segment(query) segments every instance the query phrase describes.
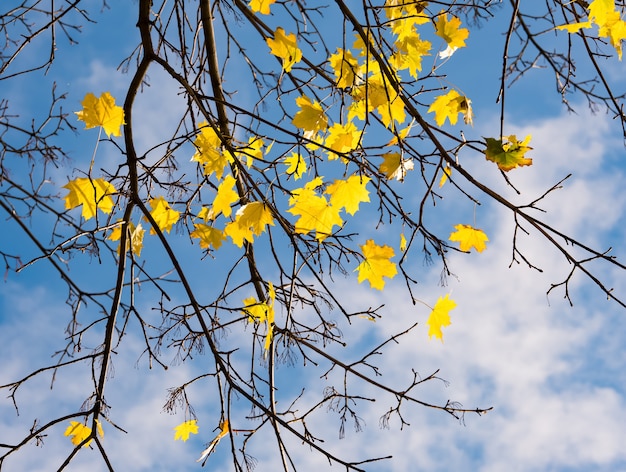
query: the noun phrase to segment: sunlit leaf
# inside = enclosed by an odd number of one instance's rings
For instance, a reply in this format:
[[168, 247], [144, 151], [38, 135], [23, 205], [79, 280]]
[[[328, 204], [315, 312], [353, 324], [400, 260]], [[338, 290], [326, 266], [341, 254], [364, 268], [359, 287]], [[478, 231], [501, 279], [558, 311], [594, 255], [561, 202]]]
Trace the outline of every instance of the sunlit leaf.
[[194, 223], [194, 230], [190, 234], [191, 238], [196, 238], [200, 240], [200, 247], [208, 249], [209, 248], [219, 249], [226, 238], [223, 231], [206, 224], [200, 223]]
[[113, 200], [110, 195], [116, 194], [116, 189], [112, 184], [101, 178], [97, 179], [83, 178], [76, 178], [62, 187], [68, 189], [69, 193], [65, 197], [65, 209], [72, 209], [82, 205], [82, 216], [86, 221], [95, 216], [97, 209], [108, 214], [112, 211], [114, 204]]
[[385, 284], [384, 277], [393, 278], [397, 273], [396, 263], [389, 261], [395, 255], [393, 249], [387, 245], [379, 246], [372, 240], [368, 240], [361, 248], [364, 258], [357, 268], [358, 274], [358, 282], [360, 283], [366, 280], [370, 282], [370, 286], [375, 289], [382, 290]]
[[509, 171], [520, 166], [528, 166], [532, 165], [532, 159], [525, 157], [526, 152], [533, 149], [527, 145], [531, 139], [531, 135], [529, 135], [522, 141], [518, 141], [515, 135], [510, 135], [502, 139], [486, 138], [486, 148], [485, 153], [486, 159], [496, 163], [501, 170], [505, 171]]
[[348, 214], [353, 215], [358, 211], [360, 202], [370, 202], [369, 192], [366, 188], [367, 183], [371, 180], [369, 177], [354, 175], [345, 180], [335, 180], [333, 184], [329, 185], [325, 192], [326, 194], [330, 195], [330, 205], [339, 209], [344, 208]]
[[[161, 231], [169, 233], [173, 225], [178, 221], [180, 214], [178, 211], [172, 209], [167, 201], [162, 196], [149, 200], [149, 202], [151, 209], [150, 213], [152, 217]], [[156, 234], [155, 228], [150, 228], [150, 234]]]
[[198, 429], [197, 420], [189, 420], [184, 422], [173, 428], [175, 431], [174, 440], [178, 440], [187, 441], [189, 438], [190, 434], [198, 434]]
[[460, 251], [469, 251], [472, 247], [475, 248], [477, 252], [482, 252], [486, 247], [485, 242], [489, 242], [487, 235], [481, 230], [468, 225], [459, 224], [455, 226], [456, 231], [450, 234], [449, 240], [455, 242], [460, 242]]
[[451, 323], [449, 312], [458, 305], [453, 300], [449, 299], [449, 294], [446, 294], [445, 297], [439, 297], [426, 322], [429, 328], [428, 332], [429, 338], [433, 336], [443, 342], [443, 335], [442, 328], [450, 325]]
[[249, 6], [251, 10], [255, 13], [260, 13], [264, 15], [270, 15], [270, 6], [274, 4], [276, 0], [251, 0]]
[[92, 93], [88, 93], [82, 102], [83, 110], [75, 112], [79, 120], [83, 121], [88, 129], [101, 126], [108, 136], [121, 136], [121, 126], [125, 124], [123, 108], [115, 105], [115, 100], [109, 92], [105, 92], [98, 98]]
[[269, 38], [266, 40], [272, 54], [282, 59], [283, 70], [288, 73], [294, 64], [298, 63], [302, 58], [302, 52], [297, 46], [296, 39], [296, 35], [293, 33], [286, 35], [284, 29], [279, 26], [274, 33], [274, 38]]

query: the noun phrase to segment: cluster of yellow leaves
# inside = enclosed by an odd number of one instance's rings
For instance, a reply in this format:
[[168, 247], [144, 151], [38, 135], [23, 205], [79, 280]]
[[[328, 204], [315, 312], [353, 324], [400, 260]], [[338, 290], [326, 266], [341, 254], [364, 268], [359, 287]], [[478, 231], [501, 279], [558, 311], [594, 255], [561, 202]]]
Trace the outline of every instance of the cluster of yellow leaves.
[[229, 154], [222, 152], [222, 141], [214, 128], [205, 122], [199, 124], [200, 132], [195, 139], [194, 144], [196, 148], [196, 152], [191, 160], [198, 162], [202, 165], [205, 175], [209, 176], [214, 173], [217, 179], [221, 180], [225, 166], [234, 161]]
[[[63, 436], [69, 436], [71, 441], [73, 445], [78, 446], [89, 437], [90, 437], [92, 433], [92, 429], [84, 424], [79, 422], [74, 421], [70, 421], [70, 425], [66, 429]], [[103, 438], [104, 437], [104, 433], [103, 429], [99, 420], [96, 420], [97, 430], [98, 435]], [[82, 447], [89, 447], [91, 440], [88, 440]]]
[[443, 342], [443, 335], [442, 328], [450, 325], [451, 323], [449, 312], [457, 306], [455, 302], [449, 298], [449, 293], [443, 297], [439, 297], [426, 322], [429, 328], [428, 332], [429, 338], [433, 336]]
[[[360, 203], [370, 201], [369, 192], [366, 188], [367, 183], [372, 179], [362, 176], [354, 175], [345, 180], [336, 180], [326, 188], [322, 195], [316, 190], [323, 185], [323, 177], [318, 176], [301, 188], [294, 189], [291, 193], [288, 212], [299, 217], [295, 224], [295, 232], [301, 234], [315, 232], [316, 240], [321, 241], [331, 235], [335, 226], [341, 226], [343, 221], [340, 215], [341, 210], [345, 210], [348, 214], [353, 215], [358, 211]], [[327, 199], [325, 195], [330, 195]]]
[[496, 163], [499, 168], [504, 171], [508, 171], [521, 166], [528, 166], [532, 165], [532, 159], [525, 157], [526, 152], [532, 149], [528, 145], [531, 139], [531, 134], [521, 141], [517, 140], [516, 135], [510, 135], [502, 139], [486, 138], [486, 148], [485, 153], [486, 159]]
[[83, 110], [75, 112], [79, 120], [84, 121], [87, 130], [96, 127], [102, 127], [108, 136], [121, 136], [120, 127], [125, 124], [123, 108], [115, 105], [115, 100], [109, 92], [105, 92], [98, 98], [92, 93], [88, 93], [82, 102]]
[[262, 202], [257, 201], [246, 204], [238, 209], [235, 216], [235, 220], [226, 225], [224, 232], [225, 235], [231, 237], [233, 243], [242, 248], [244, 240], [253, 243], [255, 235], [258, 236], [265, 231], [266, 225], [274, 226], [274, 222], [270, 208]]
[[96, 179], [86, 178], [76, 178], [64, 186], [69, 191], [65, 198], [65, 209], [72, 209], [82, 205], [82, 215], [85, 220], [89, 220], [95, 216], [98, 209], [107, 214], [111, 213], [114, 205], [111, 195], [116, 193], [115, 187], [107, 181], [101, 178]]
[[383, 277], [392, 278], [397, 274], [396, 264], [390, 260], [395, 255], [392, 247], [385, 245], [381, 246], [376, 244], [373, 240], [367, 240], [365, 245], [362, 245], [361, 248], [364, 259], [354, 271], [358, 271], [358, 282], [360, 283], [365, 280], [369, 281], [371, 287], [380, 290], [384, 288], [385, 282]]
[[438, 126], [442, 126], [447, 118], [452, 126], [457, 123], [459, 113], [463, 114], [465, 124], [473, 124], [473, 114], [471, 104], [471, 100], [464, 96], [461, 96], [456, 90], [450, 90], [448, 93], [438, 96], [431, 105], [428, 110], [429, 113], [434, 112], [435, 114], [435, 120]]
[[267, 352], [269, 348], [272, 340], [275, 315], [274, 307], [276, 294], [272, 282], [269, 282], [268, 287], [269, 285], [268, 295], [266, 301], [257, 301], [255, 297], [249, 297], [243, 300], [244, 306], [243, 311], [248, 317], [248, 321], [254, 323], [266, 323], [267, 328], [264, 347]]
[[557, 27], [557, 29], [568, 31], [570, 33], [575, 33], [584, 28], [591, 28], [594, 24], [599, 27], [598, 36], [602, 38], [607, 38], [615, 49], [618, 55], [620, 61], [622, 58], [622, 42], [626, 37], [626, 22], [622, 20], [620, 11], [616, 8], [614, 0], [594, 0], [588, 4], [589, 13], [587, 21], [564, 25]]

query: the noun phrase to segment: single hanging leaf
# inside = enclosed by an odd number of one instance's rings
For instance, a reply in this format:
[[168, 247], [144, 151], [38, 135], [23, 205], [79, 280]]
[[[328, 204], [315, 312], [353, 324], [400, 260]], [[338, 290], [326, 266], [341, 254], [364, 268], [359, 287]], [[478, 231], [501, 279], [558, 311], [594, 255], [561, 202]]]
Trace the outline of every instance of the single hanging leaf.
[[[167, 232], [169, 233], [173, 225], [178, 221], [180, 213], [170, 208], [169, 204], [161, 195], [160, 197], [154, 198], [149, 201], [152, 210], [149, 212], [157, 224], [157, 225], [162, 232]], [[150, 234], [156, 234], [155, 229], [151, 227]]]
[[459, 48], [466, 46], [465, 41], [469, 35], [469, 30], [464, 28], [460, 28], [461, 24], [461, 20], [453, 16], [448, 22], [448, 15], [442, 11], [436, 21], [436, 34], [445, 40], [447, 44], [447, 49], [439, 54], [439, 57], [443, 59], [451, 56]]
[[276, 0], [251, 0], [249, 4], [250, 9], [255, 13], [260, 13], [264, 15], [270, 15], [270, 6], [274, 4]]
[[[354, 123], [350, 121], [344, 124], [336, 123], [329, 129], [329, 134], [325, 143], [328, 148], [339, 153], [348, 153], [356, 149], [361, 138], [363, 131], [358, 129]], [[330, 160], [336, 159], [338, 156], [332, 153], [328, 156]]]
[[284, 161], [284, 164], [288, 166], [286, 173], [290, 175], [293, 175], [295, 180], [299, 180], [306, 171], [306, 162], [299, 153], [294, 152], [287, 156]]
[[326, 115], [320, 104], [316, 101], [312, 102], [307, 96], [303, 95], [295, 100], [300, 109], [295, 115], [292, 121], [293, 125], [305, 131], [315, 132], [324, 131], [328, 128], [328, 120]]
[[358, 271], [358, 282], [360, 283], [366, 280], [370, 281], [370, 287], [380, 290], [384, 288], [385, 282], [382, 277], [393, 278], [397, 273], [396, 264], [390, 261], [394, 254], [393, 248], [385, 245], [381, 246], [377, 245], [373, 240], [368, 240], [365, 245], [361, 246], [364, 259], [355, 270]]
[[405, 252], [407, 247], [407, 241], [405, 236], [404, 233], [401, 233], [400, 238], [400, 250], [401, 252]]
[[221, 212], [226, 217], [230, 216], [232, 211], [231, 205], [239, 200], [239, 194], [233, 189], [236, 182], [235, 178], [229, 174], [223, 180], [218, 187], [218, 190], [210, 211], [206, 219], [214, 220]]
[[[70, 421], [70, 425], [66, 429], [63, 436], [69, 436], [71, 441], [73, 445], [77, 446], [90, 436], [92, 432], [91, 428], [79, 422], [74, 421]], [[98, 435], [103, 438], [104, 436], [104, 432], [100, 422], [96, 419], [97, 431]], [[83, 447], [88, 447], [92, 441], [90, 440], [84, 444]]]
[[452, 171], [452, 169], [449, 163], [445, 163], [447, 164], [442, 168], [442, 175], [439, 182], [439, 188], [443, 187], [443, 186], [451, 175]]
[[[133, 256], [140, 257], [143, 246], [143, 239], [145, 231], [140, 223], [136, 226], [130, 221], [127, 228], [129, 233], [126, 246], [126, 251], [128, 251], [129, 247], [132, 247]], [[120, 224], [113, 229], [108, 239], [112, 241], [118, 241], [121, 239], [122, 229], [122, 225]], [[118, 246], [118, 254], [120, 253], [120, 249]]]
[[404, 160], [401, 155], [401, 154], [393, 152], [394, 153], [387, 153], [382, 156], [384, 160], [378, 170], [385, 175], [390, 180], [395, 179], [402, 182], [404, 179], [408, 171], [413, 169], [414, 165], [412, 159]]
[[449, 240], [455, 242], [460, 242], [460, 251], [469, 251], [472, 247], [476, 249], [477, 252], [482, 252], [486, 247], [485, 242], [489, 242], [487, 235], [482, 230], [474, 228], [468, 225], [459, 224], [455, 226], [456, 231], [450, 234]]
[[302, 52], [297, 46], [296, 39], [296, 35], [293, 33], [286, 35], [284, 29], [279, 26], [274, 33], [274, 38], [267, 38], [266, 42], [270, 48], [272, 54], [282, 59], [283, 70], [288, 73], [294, 65], [302, 59]]
[[241, 207], [236, 214], [235, 221], [231, 222], [225, 227], [224, 234], [232, 239], [233, 243], [241, 248], [245, 239], [251, 243], [254, 241], [253, 235], [259, 236], [265, 229], [266, 225], [274, 225], [272, 214], [269, 207], [262, 202], [251, 202]]
[[97, 208], [108, 215], [112, 211], [114, 204], [113, 199], [109, 196], [116, 193], [116, 189], [112, 184], [101, 178], [97, 179], [83, 178], [76, 178], [64, 186], [69, 192], [65, 197], [65, 209], [72, 209], [82, 205], [82, 215], [85, 220], [88, 220], [95, 216]]
[[456, 125], [458, 118], [458, 114], [461, 113], [464, 115], [464, 120], [466, 124], [473, 124], [473, 116], [471, 102], [467, 97], [461, 95], [455, 90], [450, 90], [448, 93], [438, 96], [431, 105], [428, 110], [428, 113], [435, 112], [435, 120], [438, 126], [443, 126], [447, 118], [451, 125]]
[[230, 430], [229, 425], [229, 420], [225, 420], [219, 425], [220, 431], [218, 434], [211, 442], [204, 451], [202, 451], [200, 458], [196, 462], [201, 462], [203, 467], [206, 461], [206, 460], [215, 449], [218, 444], [222, 438], [228, 434]]
[[299, 219], [295, 222], [295, 233], [304, 234], [315, 231], [317, 240], [321, 241], [332, 234], [334, 225], [340, 226], [344, 223], [339, 214], [339, 209], [331, 205], [324, 196], [318, 195], [315, 190], [323, 182], [321, 177], [317, 177], [302, 188], [294, 189], [289, 200], [290, 207], [287, 211], [294, 215], [299, 215]]
[[174, 440], [181, 440], [185, 442], [189, 439], [190, 434], [198, 434], [198, 429], [197, 420], [189, 420], [184, 422], [173, 428], [175, 431]]
[[486, 159], [496, 163], [501, 170], [508, 171], [521, 166], [528, 166], [532, 165], [532, 159], [525, 157], [526, 152], [532, 149], [528, 144], [532, 138], [530, 134], [522, 141], [518, 141], [515, 135], [511, 135], [500, 140], [492, 138], [486, 138], [486, 148], [485, 153]]
[[88, 129], [101, 126], [104, 130], [108, 137], [115, 136], [121, 136], [121, 126], [125, 124], [123, 108], [115, 105], [115, 100], [108, 91], [101, 94], [100, 98], [96, 98], [93, 93], [88, 93], [82, 102], [83, 110], [75, 113], [80, 121], [83, 121]]
[[330, 195], [330, 205], [338, 209], [344, 208], [348, 214], [353, 215], [358, 211], [360, 202], [370, 202], [369, 192], [366, 188], [367, 183], [371, 180], [369, 177], [354, 175], [345, 180], [337, 180], [326, 189], [325, 193]]
[[212, 247], [215, 249], [219, 249], [226, 237], [223, 231], [206, 224], [198, 223], [194, 223], [194, 231], [190, 233], [190, 237], [200, 239], [200, 247], [204, 249], [208, 249]]
[[449, 299], [449, 293], [444, 298], [440, 297], [438, 299], [426, 322], [429, 327], [428, 335], [430, 339], [433, 336], [443, 342], [443, 337], [442, 328], [450, 325], [451, 323], [449, 312], [458, 305], [453, 300]]

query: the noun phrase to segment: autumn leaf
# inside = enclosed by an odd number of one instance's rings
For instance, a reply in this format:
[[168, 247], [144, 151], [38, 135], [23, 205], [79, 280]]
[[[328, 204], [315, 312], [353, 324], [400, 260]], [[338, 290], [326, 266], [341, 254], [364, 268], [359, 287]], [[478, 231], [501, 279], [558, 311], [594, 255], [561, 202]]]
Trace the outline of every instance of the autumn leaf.
[[[150, 213], [152, 217], [161, 231], [169, 233], [173, 225], [178, 221], [180, 213], [172, 209], [167, 201], [162, 196], [149, 200], [149, 202], [151, 209]], [[150, 234], [156, 234], [155, 228], [150, 228]]]
[[452, 126], [458, 122], [458, 114], [462, 112], [466, 124], [472, 124], [473, 120], [471, 102], [467, 97], [461, 95], [455, 90], [450, 90], [448, 93], [438, 96], [431, 105], [428, 110], [428, 113], [435, 112], [435, 120], [438, 126], [442, 126], [445, 122], [447, 118]]
[[173, 428], [175, 431], [174, 440], [181, 440], [185, 442], [189, 439], [190, 434], [198, 434], [198, 429], [197, 420], [189, 420], [184, 422]]
[[318, 101], [312, 102], [307, 96], [303, 95], [294, 100], [300, 109], [295, 115], [292, 121], [293, 125], [303, 130], [317, 133], [317, 132], [326, 130], [328, 126], [327, 116]]
[[333, 184], [329, 185], [325, 192], [326, 194], [330, 195], [330, 205], [338, 209], [344, 208], [348, 214], [353, 215], [358, 211], [360, 202], [370, 202], [369, 192], [366, 188], [367, 183], [371, 180], [369, 177], [354, 175], [345, 180], [335, 180]]
[[239, 158], [246, 162], [246, 167], [250, 168], [255, 160], [253, 159], [261, 160], [263, 157], [263, 147], [265, 146], [265, 142], [262, 138], [255, 136], [251, 136], [249, 140], [247, 145], [239, 149], [237, 153]]
[[113, 199], [109, 196], [116, 193], [116, 189], [112, 184], [101, 178], [97, 179], [83, 178], [76, 178], [62, 187], [68, 189], [69, 193], [65, 197], [65, 209], [72, 209], [82, 205], [82, 215], [85, 220], [88, 220], [95, 216], [97, 208], [108, 215], [112, 211], [114, 204]]
[[227, 225], [224, 230], [225, 235], [231, 237], [233, 243], [241, 248], [245, 239], [252, 244], [254, 239], [254, 235], [259, 236], [265, 229], [266, 225], [274, 225], [272, 214], [269, 208], [262, 202], [252, 202], [240, 207], [236, 214], [235, 220]]
[[449, 299], [449, 293], [443, 297], [439, 297], [426, 322], [429, 327], [428, 335], [430, 339], [433, 336], [443, 342], [443, 337], [442, 328], [450, 325], [451, 323], [449, 312], [458, 305], [453, 300]]
[[[137, 257], [140, 257], [143, 246], [143, 240], [145, 232], [140, 223], [136, 227], [133, 222], [129, 222], [127, 228], [128, 234], [126, 242], [126, 252], [130, 246], [132, 249], [132, 254]], [[113, 229], [108, 239], [112, 241], [118, 241], [121, 239], [122, 231], [122, 223]], [[120, 253], [120, 249], [118, 246], [118, 254]]]
[[85, 128], [88, 129], [101, 126], [104, 130], [108, 137], [112, 136], [121, 136], [121, 126], [125, 124], [123, 108], [115, 105], [115, 100], [109, 92], [103, 92], [99, 99], [92, 93], [88, 93], [82, 102], [83, 110], [75, 112], [79, 120], [85, 123]]
[[384, 160], [381, 164], [378, 170], [386, 176], [390, 180], [395, 179], [399, 181], [403, 181], [408, 171], [413, 169], [414, 165], [412, 160], [404, 160], [401, 155], [401, 154], [393, 152], [394, 153], [387, 153], [382, 156]]
[[449, 240], [455, 242], [460, 242], [460, 251], [469, 251], [472, 247], [476, 249], [477, 252], [482, 252], [486, 247], [485, 242], [489, 242], [487, 235], [482, 230], [474, 228], [468, 225], [459, 224], [455, 226], [456, 231], [450, 234]]
[[405, 252], [407, 247], [407, 241], [405, 236], [404, 233], [401, 233], [400, 236], [400, 246], [399, 244], [400, 250], [401, 252]]
[[532, 165], [532, 159], [525, 157], [526, 152], [532, 149], [528, 144], [532, 138], [530, 134], [522, 141], [518, 141], [515, 135], [511, 135], [502, 139], [486, 138], [486, 148], [485, 153], [486, 159], [496, 163], [501, 170], [508, 171], [520, 166], [528, 166]]
[[251, 10], [255, 13], [260, 13], [264, 15], [270, 15], [270, 6], [274, 4], [276, 0], [251, 0], [249, 6]]
[[287, 211], [294, 215], [298, 215], [299, 217], [295, 224], [295, 233], [304, 234], [315, 231], [317, 240], [321, 241], [332, 234], [334, 225], [340, 226], [344, 223], [339, 214], [339, 209], [331, 205], [323, 195], [318, 195], [315, 190], [323, 181], [321, 177], [317, 177], [302, 188], [294, 189], [291, 197], [289, 201], [290, 207]]
[[297, 46], [296, 39], [296, 35], [292, 33], [286, 36], [283, 27], [278, 27], [274, 33], [274, 38], [267, 38], [266, 42], [270, 48], [272, 54], [282, 59], [283, 70], [288, 73], [294, 65], [302, 59], [302, 52]]
[[273, 330], [275, 315], [274, 306], [276, 293], [272, 282], [268, 282], [269, 287], [267, 301], [263, 302], [259, 302], [253, 297], [249, 297], [243, 300], [244, 307], [242, 312], [248, 316], [248, 321], [252, 323], [256, 322], [260, 323], [265, 322], [267, 326], [267, 333], [265, 339], [264, 349], [267, 351], [269, 349], [273, 335]]
[[206, 461], [206, 460], [215, 449], [218, 444], [222, 438], [228, 434], [230, 430], [229, 425], [229, 421], [225, 419], [219, 426], [220, 430], [216, 437], [211, 441], [207, 447], [201, 454], [199, 458], [196, 462], [201, 462], [203, 467]]
[[200, 223], [194, 223], [194, 231], [190, 233], [190, 237], [199, 239], [201, 249], [213, 247], [215, 249], [219, 249], [226, 237], [222, 231], [209, 225]]
[[207, 218], [213, 220], [221, 213], [226, 217], [230, 216], [232, 211], [231, 205], [239, 200], [239, 194], [234, 190], [233, 190], [237, 180], [230, 174], [225, 177], [218, 187], [217, 194], [213, 201], [212, 207]]
[[460, 28], [461, 24], [461, 20], [453, 16], [448, 22], [448, 15], [442, 12], [438, 17], [435, 24], [436, 26], [436, 34], [445, 40], [447, 44], [447, 49], [439, 54], [439, 58], [446, 58], [451, 56], [458, 48], [465, 47], [465, 40], [469, 35], [469, 30], [464, 28]]
[[365, 245], [360, 246], [363, 254], [364, 259], [355, 270], [358, 271], [358, 282], [360, 283], [367, 279], [370, 283], [370, 286], [379, 290], [383, 290], [385, 283], [382, 277], [393, 278], [397, 273], [396, 264], [389, 260], [395, 255], [393, 248], [385, 245], [381, 246], [377, 245], [373, 240], [368, 240]]
[[306, 163], [300, 154], [295, 151], [288, 156], [284, 160], [284, 164], [288, 166], [285, 172], [289, 175], [293, 175], [295, 180], [299, 180], [306, 171]]
[[343, 89], [352, 87], [354, 84], [356, 76], [356, 72], [358, 69], [358, 63], [357, 59], [353, 57], [351, 51], [338, 48], [336, 53], [329, 56], [329, 63], [334, 72], [337, 88]]
[[[63, 436], [69, 436], [71, 441], [73, 445], [77, 446], [89, 437], [92, 433], [92, 429], [89, 427], [79, 422], [74, 421], [70, 421], [70, 425], [66, 429]], [[104, 432], [99, 420], [96, 419], [97, 431], [100, 437], [104, 437]], [[84, 444], [83, 447], [88, 447], [92, 441], [90, 440]]]
[[442, 168], [442, 174], [438, 185], [440, 189], [443, 186], [451, 175], [452, 171], [452, 169], [449, 163], [445, 163], [447, 164]]
[[[358, 145], [363, 131], [357, 128], [355, 124], [351, 121], [344, 124], [338, 123], [333, 124], [329, 130], [329, 134], [325, 143], [328, 148], [341, 154], [353, 151]], [[332, 160], [338, 157], [332, 153], [328, 158]]]

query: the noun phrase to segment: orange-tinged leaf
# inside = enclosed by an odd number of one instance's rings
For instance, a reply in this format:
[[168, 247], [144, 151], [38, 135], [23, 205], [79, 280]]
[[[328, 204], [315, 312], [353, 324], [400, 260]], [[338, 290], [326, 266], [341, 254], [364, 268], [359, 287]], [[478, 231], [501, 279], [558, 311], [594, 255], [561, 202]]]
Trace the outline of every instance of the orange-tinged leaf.
[[458, 48], [465, 47], [465, 40], [469, 35], [469, 30], [464, 28], [460, 28], [461, 24], [461, 20], [453, 16], [448, 22], [448, 15], [442, 12], [436, 20], [436, 34], [445, 40], [448, 46], [446, 50], [440, 53], [440, 58], [450, 57]]
[[302, 156], [298, 152], [294, 152], [287, 156], [284, 160], [284, 164], [288, 166], [286, 173], [290, 175], [293, 175], [295, 180], [299, 180], [306, 171], [306, 163]]
[[67, 188], [69, 192], [65, 197], [65, 209], [72, 209], [82, 205], [82, 216], [87, 220], [95, 216], [97, 209], [108, 214], [112, 211], [114, 204], [113, 199], [109, 196], [116, 193], [116, 189], [112, 184], [101, 178], [97, 179], [83, 178], [76, 178], [66, 184], [63, 188]]
[[255, 13], [260, 13], [264, 15], [270, 15], [270, 6], [274, 4], [276, 0], [251, 0], [249, 6], [251, 10]]
[[190, 233], [191, 237], [200, 239], [200, 248], [208, 248], [212, 247], [215, 249], [219, 249], [226, 237], [222, 231], [209, 225], [200, 223], [194, 223], [194, 231]]
[[486, 159], [496, 163], [501, 170], [508, 171], [521, 166], [528, 166], [532, 165], [532, 159], [525, 157], [526, 152], [532, 149], [528, 144], [532, 138], [530, 134], [522, 141], [518, 141], [515, 135], [511, 135], [502, 139], [486, 138], [486, 148], [485, 153]]
[[79, 120], [84, 122], [87, 129], [101, 126], [108, 136], [121, 136], [120, 127], [125, 124], [123, 108], [115, 105], [115, 100], [109, 92], [105, 92], [98, 98], [92, 93], [88, 93], [82, 102], [83, 110], [75, 112]]
[[184, 422], [173, 428], [175, 431], [174, 440], [181, 440], [185, 442], [189, 439], [190, 434], [198, 434], [198, 429], [197, 420], [189, 420]]
[[426, 323], [429, 327], [428, 335], [430, 339], [433, 336], [443, 342], [443, 337], [442, 328], [450, 325], [451, 323], [449, 312], [457, 306], [455, 302], [449, 298], [449, 294], [446, 294], [445, 297], [439, 297]]
[[251, 243], [254, 239], [253, 235], [259, 236], [265, 229], [266, 225], [274, 225], [272, 214], [269, 207], [262, 202], [252, 202], [240, 207], [236, 214], [235, 220], [227, 225], [223, 233], [230, 237], [237, 246], [242, 247], [244, 239]]
[[[161, 231], [169, 233], [173, 225], [178, 221], [180, 213], [177, 211], [172, 209], [167, 201], [162, 196], [149, 200], [149, 202], [151, 209], [150, 213], [152, 217]], [[156, 234], [155, 229], [151, 227], [150, 234]]]
[[459, 224], [455, 226], [456, 231], [450, 234], [449, 240], [455, 242], [460, 242], [460, 251], [469, 251], [472, 247], [475, 248], [477, 252], [482, 252], [486, 247], [485, 242], [489, 242], [487, 235], [481, 230], [468, 225]]
[[312, 102], [307, 96], [303, 95], [295, 99], [296, 103], [300, 108], [293, 118], [292, 123], [295, 126], [306, 131], [317, 132], [326, 130], [328, 126], [328, 120], [326, 115], [320, 104], [316, 101]]
[[367, 183], [371, 180], [369, 177], [354, 175], [345, 180], [335, 180], [333, 184], [329, 185], [325, 192], [326, 194], [330, 195], [330, 205], [339, 209], [344, 208], [348, 214], [353, 215], [358, 211], [360, 202], [370, 202], [369, 192], [366, 188]]
[[389, 261], [395, 255], [393, 248], [386, 245], [380, 246], [376, 244], [373, 240], [367, 240], [365, 245], [362, 245], [361, 248], [364, 258], [357, 268], [358, 274], [358, 282], [360, 283], [366, 280], [370, 281], [370, 287], [380, 290], [384, 288], [385, 282], [383, 277], [392, 278], [397, 274], [396, 263]]
[[302, 59], [302, 51], [297, 47], [296, 36], [294, 33], [286, 35], [284, 30], [282, 27], [278, 27], [274, 33], [274, 38], [267, 38], [266, 42], [270, 48], [272, 54], [282, 59], [283, 70], [288, 73], [294, 65]]

